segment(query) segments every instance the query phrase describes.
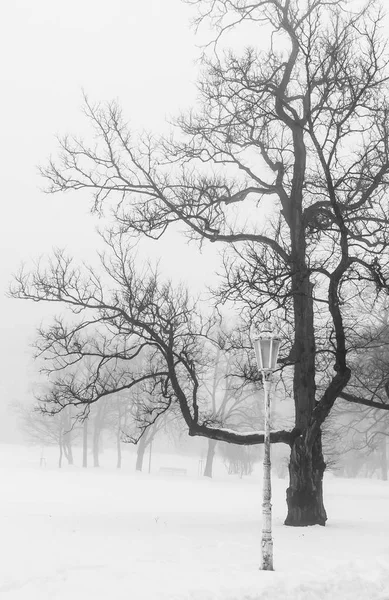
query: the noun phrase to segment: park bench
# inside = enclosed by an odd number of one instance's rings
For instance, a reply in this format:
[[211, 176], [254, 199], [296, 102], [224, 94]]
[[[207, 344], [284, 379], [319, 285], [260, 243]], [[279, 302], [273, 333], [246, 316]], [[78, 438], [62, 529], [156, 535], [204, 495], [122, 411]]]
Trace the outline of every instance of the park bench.
[[186, 475], [187, 473], [187, 469], [183, 468], [169, 467], [160, 467], [159, 472], [162, 473], [173, 475]]

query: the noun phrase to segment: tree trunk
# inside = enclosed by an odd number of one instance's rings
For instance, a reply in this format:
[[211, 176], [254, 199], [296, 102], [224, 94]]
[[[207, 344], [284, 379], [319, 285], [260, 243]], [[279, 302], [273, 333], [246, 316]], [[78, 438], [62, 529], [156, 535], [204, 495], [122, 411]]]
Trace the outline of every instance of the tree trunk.
[[291, 451], [289, 467], [289, 486], [287, 490], [287, 507], [288, 511], [285, 524], [292, 526], [325, 525], [327, 517], [323, 502], [323, 478], [325, 466], [322, 449], [321, 430], [314, 439], [309, 441], [308, 431], [312, 423], [312, 416], [316, 399], [315, 366], [315, 356], [316, 352], [314, 327], [313, 286], [309, 278], [309, 272], [305, 265], [305, 241], [303, 228], [296, 227], [294, 244], [295, 252], [295, 273], [292, 277], [292, 287], [294, 307], [294, 320], [295, 330], [292, 357], [294, 364], [294, 378], [293, 382], [295, 413], [295, 427], [298, 433], [291, 447]]
[[116, 403], [117, 411], [117, 419], [116, 438], [117, 458], [117, 462], [116, 466], [119, 470], [122, 465], [122, 455], [121, 442], [122, 420], [122, 414], [120, 401], [119, 396]]
[[381, 455], [381, 476], [382, 480], [387, 481], [388, 479], [388, 469], [387, 448], [387, 443], [386, 436], [384, 435], [382, 436]]
[[100, 400], [98, 404], [96, 414], [94, 418], [93, 427], [92, 449], [93, 455], [93, 465], [96, 469], [100, 466], [99, 461], [99, 456], [101, 448], [101, 434], [104, 422], [104, 411], [105, 407], [104, 403]]
[[288, 513], [285, 521], [285, 525], [294, 526], [325, 525], [327, 517], [323, 502], [323, 477], [325, 466], [322, 450], [321, 432], [314, 442], [312, 449], [307, 446], [304, 436], [297, 437], [292, 446], [289, 467], [290, 482], [287, 491], [287, 499]]
[[145, 432], [140, 439], [138, 444], [137, 445], [136, 469], [136, 470], [141, 472], [143, 467], [143, 463], [145, 451], [147, 446], [147, 437], [146, 432]]
[[206, 463], [204, 471], [204, 476], [207, 477], [212, 478], [213, 463], [217, 441], [216, 440], [208, 439], [208, 448], [206, 460]]
[[62, 437], [62, 433], [60, 433], [59, 438], [59, 456], [58, 467], [61, 468], [62, 466], [63, 448]]
[[151, 471], [151, 467], [152, 455], [152, 451], [153, 439], [151, 438], [149, 445], [149, 457], [148, 472], [150, 475]]
[[83, 468], [87, 468], [88, 464], [88, 420], [89, 419], [85, 418], [83, 424], [83, 459], [82, 466]]
[[122, 464], [122, 457], [121, 444], [121, 440], [120, 436], [121, 432], [120, 422], [119, 420], [119, 425], [117, 429], [116, 437], [117, 453], [117, 465], [116, 465], [118, 469], [121, 468]]
[[93, 458], [93, 466], [96, 468], [100, 467], [99, 466], [99, 449], [100, 427], [99, 420], [96, 416], [94, 423], [93, 438], [92, 442]]
[[63, 425], [64, 429], [63, 440], [63, 447], [64, 453], [69, 465], [73, 465], [74, 461], [73, 462], [72, 443], [72, 425], [69, 405], [63, 412]]
[[70, 433], [68, 433], [66, 437], [66, 444], [67, 452], [66, 457], [69, 465], [73, 465], [74, 463], [72, 449]]
[[99, 437], [100, 433], [99, 429], [95, 427], [93, 437], [93, 466], [96, 468], [100, 467], [99, 462]]
[[[286, 217], [289, 226], [291, 239], [291, 291], [293, 300], [294, 322], [294, 338], [290, 359], [294, 366], [293, 387], [296, 437], [292, 445], [289, 467], [289, 487], [287, 491], [287, 502], [288, 512], [285, 525], [300, 526], [319, 524], [325, 525], [326, 515], [323, 503], [322, 482], [325, 466], [323, 457], [320, 431], [312, 441], [307, 435], [311, 422], [316, 399], [315, 366], [316, 351], [314, 321], [313, 285], [310, 279], [310, 271], [307, 265], [306, 226], [303, 216], [303, 184], [306, 166], [306, 150], [303, 130], [299, 127], [293, 127], [293, 141], [295, 158], [292, 191]], [[281, 103], [276, 110], [282, 116]]]

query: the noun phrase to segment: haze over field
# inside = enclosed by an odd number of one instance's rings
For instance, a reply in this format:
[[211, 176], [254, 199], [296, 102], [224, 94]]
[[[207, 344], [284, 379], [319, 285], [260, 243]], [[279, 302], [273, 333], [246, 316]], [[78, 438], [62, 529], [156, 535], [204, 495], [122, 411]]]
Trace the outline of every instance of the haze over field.
[[[3, 117], [2, 142], [0, 149], [2, 198], [0, 284], [0, 328], [2, 335], [0, 354], [3, 375], [0, 386], [0, 439], [10, 440], [15, 431], [6, 409], [8, 402], [30, 400], [37, 375], [30, 346], [42, 318], [55, 312], [51, 307], [18, 303], [4, 296], [12, 276], [23, 262], [34, 260], [51, 251], [54, 246], [64, 248], [81, 260], [95, 261], [95, 250], [102, 245], [95, 229], [103, 223], [90, 215], [90, 196], [85, 193], [50, 196], [43, 194], [44, 183], [37, 170], [57, 149], [56, 135], [71, 133], [84, 135], [86, 122], [82, 112], [83, 90], [94, 101], [109, 101], [119, 98], [130, 124], [137, 130], [166, 131], [166, 120], [189, 106], [195, 97], [196, 61], [199, 53], [189, 22], [191, 10], [179, 0], [128, 3], [121, 0], [113, 0], [108, 7], [102, 0], [60, 2], [20, 0], [0, 6], [0, 49], [5, 59], [2, 70], [3, 93], [0, 102]], [[194, 246], [188, 247], [187, 241], [177, 235], [158, 244], [141, 245], [154, 260], [161, 259], [162, 270], [169, 276], [188, 282], [197, 292], [212, 281], [217, 262], [214, 252], [201, 257]]]

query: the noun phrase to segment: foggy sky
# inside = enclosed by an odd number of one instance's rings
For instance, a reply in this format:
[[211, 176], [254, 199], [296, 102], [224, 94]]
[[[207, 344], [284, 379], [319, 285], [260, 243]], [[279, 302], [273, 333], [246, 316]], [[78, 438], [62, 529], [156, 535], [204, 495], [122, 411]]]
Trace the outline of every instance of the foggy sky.
[[[89, 215], [90, 197], [84, 192], [63, 195], [47, 196], [41, 189], [44, 185], [36, 169], [56, 150], [55, 134], [74, 133], [80, 135], [85, 131], [85, 121], [81, 111], [83, 89], [92, 101], [108, 101], [117, 98], [133, 128], [163, 131], [167, 119], [193, 104], [196, 95], [197, 59], [199, 55], [194, 32], [188, 27], [192, 9], [178, 0], [154, 0], [142, 1], [113, 0], [109, 3], [102, 0], [15, 0], [0, 4], [0, 44], [2, 67], [0, 170], [2, 199], [0, 285], [1, 376], [0, 391], [0, 440], [10, 438], [9, 418], [6, 414], [6, 405], [15, 400], [26, 401], [31, 395], [31, 385], [37, 378], [30, 347], [36, 328], [44, 317], [55, 312], [50, 307], [5, 298], [12, 275], [23, 261], [27, 262], [49, 252], [54, 247], [66, 247], [72, 255], [88, 260], [100, 242], [95, 230], [98, 221]], [[198, 290], [204, 280], [211, 282], [215, 264], [206, 257], [199, 258], [195, 247], [188, 247], [186, 241], [171, 238], [149, 252], [156, 257], [162, 248], [164, 267], [169, 276], [189, 279], [189, 284]], [[188, 270], [188, 260], [198, 266]]]

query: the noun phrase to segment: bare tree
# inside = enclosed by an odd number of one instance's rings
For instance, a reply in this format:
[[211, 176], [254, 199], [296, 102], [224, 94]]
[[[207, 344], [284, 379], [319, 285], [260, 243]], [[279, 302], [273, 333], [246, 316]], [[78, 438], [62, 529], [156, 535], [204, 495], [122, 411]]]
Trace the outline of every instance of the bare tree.
[[241, 479], [245, 475], [251, 475], [253, 471], [255, 461], [259, 460], [259, 454], [252, 447], [236, 446], [231, 444], [227, 445], [223, 445], [221, 451], [229, 475], [239, 475]]
[[[287, 525], [325, 524], [327, 517], [323, 502], [322, 482], [324, 470], [321, 429], [337, 398], [344, 393], [350, 380], [347, 339], [353, 328], [350, 300], [365, 286], [375, 286], [378, 292], [388, 290], [389, 205], [386, 190], [389, 168], [387, 47], [381, 33], [382, 12], [378, 1], [370, 0], [362, 7], [351, 11], [342, 0], [260, 0], [188, 0], [200, 10], [198, 24], [209, 18], [217, 35], [213, 55], [205, 52], [198, 110], [178, 119], [178, 136], [161, 142], [147, 135], [137, 139], [129, 130], [117, 105], [95, 106], [87, 101], [85, 109], [96, 133], [93, 146], [71, 136], [61, 140], [61, 156], [42, 170], [52, 192], [87, 189], [94, 194], [94, 209], [116, 208], [115, 222], [122, 231], [158, 238], [167, 232], [170, 224], [180, 222], [192, 238], [225, 246], [225, 278], [216, 296], [219, 303], [234, 303], [249, 325], [252, 319], [261, 319], [268, 310], [283, 327], [285, 338], [283, 364], [292, 368], [295, 423], [292, 432], [273, 432], [272, 441], [283, 441], [291, 446]], [[172, 303], [164, 292], [137, 286], [141, 294], [168, 309], [169, 318], [158, 315], [155, 305], [148, 317], [138, 302], [140, 322], [119, 296], [104, 303], [97, 281], [82, 288], [66, 270], [65, 281], [35, 280], [35, 291], [22, 279], [16, 297], [65, 300], [74, 305], [96, 308], [116, 321], [130, 322], [149, 344], [158, 344], [167, 366], [167, 383], [173, 388], [191, 434], [243, 443], [260, 443], [264, 437], [233, 434], [201, 423], [196, 397], [197, 375], [174, 331], [169, 342], [164, 330], [193, 326], [180, 312], [195, 309], [182, 295]], [[239, 28], [245, 22], [252, 25], [268, 43], [268, 51], [248, 47], [240, 56], [232, 51], [218, 53], [223, 36], [233, 27]], [[322, 378], [321, 362], [332, 365], [332, 375]], [[180, 381], [181, 373], [192, 384], [190, 394]], [[371, 398], [353, 398], [358, 402], [372, 403]]]
[[[259, 427], [261, 421], [254, 417], [253, 403], [257, 408], [258, 402], [254, 385], [243, 385], [235, 371], [235, 367], [239, 367], [243, 358], [234, 353], [223, 351], [220, 346], [217, 346], [211, 359], [209, 373], [204, 379], [204, 385], [208, 394], [208, 398], [204, 398], [204, 405], [208, 405], [208, 415], [207, 420], [208, 424], [226, 427], [233, 427], [238, 430], [252, 427]], [[215, 456], [217, 441], [209, 438], [204, 473], [205, 477], [212, 478], [213, 462]]]
[[339, 471], [343, 476], [348, 477], [366, 476], [370, 477], [377, 472], [381, 479], [387, 480], [388, 474], [387, 441], [389, 434], [388, 412], [357, 405], [355, 408], [344, 403], [335, 409], [336, 423], [329, 436], [329, 441], [331, 445], [331, 452], [334, 458], [333, 463], [335, 472]]
[[[362, 317], [368, 310], [372, 318], [369, 325], [360, 328], [358, 339], [350, 359], [352, 374], [347, 391], [343, 392], [333, 413], [337, 418], [332, 431], [338, 436], [340, 450], [343, 455], [343, 465], [348, 461], [344, 454], [348, 453], [353, 464], [351, 471], [354, 477], [365, 464], [371, 474], [378, 468], [381, 472], [382, 479], [386, 480], [388, 468], [387, 461], [387, 444], [386, 439], [389, 435], [389, 414], [387, 410], [389, 402], [389, 311], [387, 299], [373, 309], [369, 305], [360, 307], [359, 313]], [[366, 398], [370, 399], [369, 403], [364, 402]]]
[[19, 405], [15, 408], [20, 420], [21, 429], [30, 443], [37, 444], [44, 446], [58, 446], [59, 453], [58, 462], [58, 467], [61, 469], [64, 455], [69, 465], [73, 464], [72, 441], [74, 423], [70, 417], [68, 409], [52, 416], [42, 411], [38, 405], [33, 407], [27, 407]]
[[157, 434], [165, 425], [164, 420], [159, 418], [154, 424], [146, 429], [140, 439], [137, 445], [136, 463], [135, 468], [138, 471], [142, 471], [145, 453], [148, 447], [151, 454], [151, 448]]

